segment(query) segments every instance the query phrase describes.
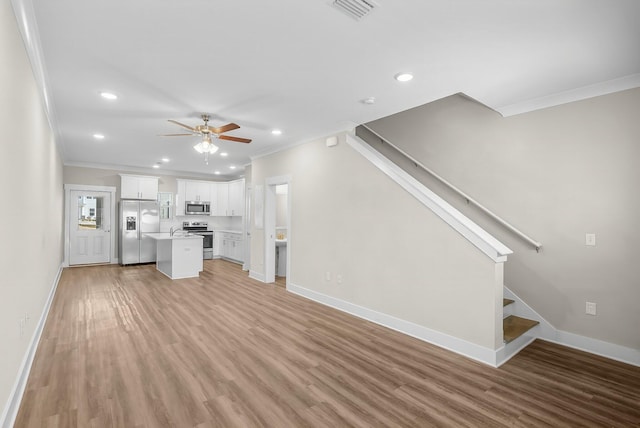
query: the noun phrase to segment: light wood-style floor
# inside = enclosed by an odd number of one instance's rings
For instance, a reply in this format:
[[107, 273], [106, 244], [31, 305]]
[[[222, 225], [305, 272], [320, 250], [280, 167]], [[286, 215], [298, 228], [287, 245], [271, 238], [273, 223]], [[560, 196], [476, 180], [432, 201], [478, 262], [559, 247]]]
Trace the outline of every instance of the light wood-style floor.
[[247, 427], [312, 427], [543, 426], [640, 426], [640, 369], [538, 340], [500, 369], [491, 368], [428, 344], [293, 295], [281, 287], [252, 281], [236, 264], [214, 259], [205, 263], [205, 270], [198, 279], [170, 281], [150, 265], [128, 267], [106, 266], [65, 269], [37, 353], [15, 427]]

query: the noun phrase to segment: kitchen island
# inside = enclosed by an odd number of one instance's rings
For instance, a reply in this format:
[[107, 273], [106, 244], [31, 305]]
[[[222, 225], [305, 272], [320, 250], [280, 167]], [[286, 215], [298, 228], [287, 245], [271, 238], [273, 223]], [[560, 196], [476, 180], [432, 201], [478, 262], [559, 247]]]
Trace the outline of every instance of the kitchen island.
[[203, 235], [159, 233], [147, 233], [146, 236], [156, 240], [157, 246], [157, 250], [156, 269], [172, 279], [178, 279], [198, 277], [203, 268]]

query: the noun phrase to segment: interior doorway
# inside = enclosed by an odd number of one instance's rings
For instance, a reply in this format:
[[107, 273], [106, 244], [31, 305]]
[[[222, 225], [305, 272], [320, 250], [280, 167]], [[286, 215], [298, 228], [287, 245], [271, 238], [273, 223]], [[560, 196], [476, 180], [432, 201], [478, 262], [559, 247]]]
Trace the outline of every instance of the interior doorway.
[[[277, 282], [286, 286], [290, 278], [291, 266], [291, 238], [292, 234], [291, 227], [291, 176], [280, 176], [266, 179], [264, 208], [265, 220], [264, 226], [265, 234], [265, 283], [271, 283]], [[276, 282], [276, 277], [280, 278]]]

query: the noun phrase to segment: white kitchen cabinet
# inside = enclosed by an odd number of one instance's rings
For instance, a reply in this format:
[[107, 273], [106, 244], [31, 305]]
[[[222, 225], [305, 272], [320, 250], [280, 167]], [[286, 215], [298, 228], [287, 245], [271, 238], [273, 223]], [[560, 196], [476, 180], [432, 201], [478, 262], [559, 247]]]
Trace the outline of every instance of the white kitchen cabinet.
[[120, 174], [121, 180], [120, 199], [134, 199], [157, 200], [158, 194], [158, 184], [159, 178], [150, 176], [141, 176]]
[[217, 193], [217, 206], [215, 211], [215, 215], [220, 216], [228, 216], [229, 204], [228, 205], [229, 197], [229, 183], [218, 182], [220, 183], [216, 183]]
[[242, 263], [244, 259], [244, 244], [241, 233], [225, 232], [221, 232], [220, 244], [220, 256], [226, 259], [237, 262]]
[[175, 199], [176, 212], [176, 216], [185, 216], [185, 204], [186, 184], [185, 180], [177, 179], [177, 191]]
[[185, 183], [185, 201], [204, 201], [211, 202], [211, 183], [207, 182], [186, 180]]
[[244, 207], [245, 203], [244, 198], [244, 193], [245, 183], [244, 179], [229, 182], [229, 202], [228, 215], [233, 216], [244, 216]]
[[217, 183], [217, 207], [215, 215], [220, 216], [243, 216], [245, 203], [244, 200], [244, 193], [245, 183], [244, 179], [221, 183]]

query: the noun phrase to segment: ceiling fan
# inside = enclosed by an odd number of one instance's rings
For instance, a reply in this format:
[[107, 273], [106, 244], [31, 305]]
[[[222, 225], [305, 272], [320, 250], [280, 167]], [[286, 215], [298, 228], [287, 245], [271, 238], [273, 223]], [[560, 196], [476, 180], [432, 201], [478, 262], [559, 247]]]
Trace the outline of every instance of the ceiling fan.
[[244, 138], [222, 135], [227, 132], [240, 128], [240, 126], [234, 123], [230, 123], [220, 127], [209, 126], [208, 122], [210, 118], [208, 114], [202, 114], [201, 117], [205, 124], [193, 127], [170, 119], [168, 121], [188, 130], [191, 133], [165, 134], [161, 136], [191, 136], [196, 135], [202, 137], [202, 141], [194, 146], [194, 149], [200, 153], [205, 153], [205, 161], [208, 165], [208, 154], [214, 154], [218, 149], [218, 147], [212, 143], [212, 137], [221, 140], [226, 140], [243, 143], [249, 143], [253, 140]]

